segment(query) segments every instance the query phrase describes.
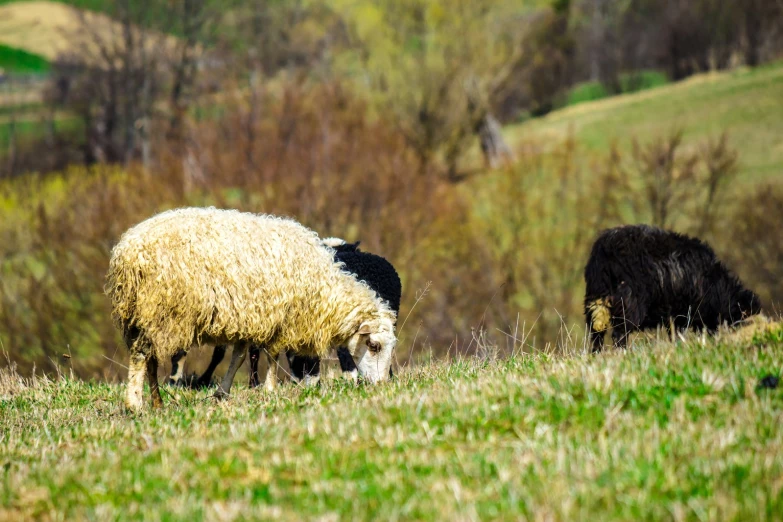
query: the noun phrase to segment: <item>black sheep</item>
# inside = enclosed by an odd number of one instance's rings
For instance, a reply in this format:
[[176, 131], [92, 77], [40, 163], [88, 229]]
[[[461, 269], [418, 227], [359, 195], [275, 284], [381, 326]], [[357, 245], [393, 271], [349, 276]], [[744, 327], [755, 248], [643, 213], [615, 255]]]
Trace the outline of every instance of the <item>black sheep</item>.
[[695, 238], [645, 225], [634, 225], [612, 228], [602, 232], [594, 244], [585, 270], [586, 292], [584, 304], [586, 321], [590, 331], [593, 352], [599, 352], [603, 346], [605, 332], [611, 325], [614, 344], [624, 347], [630, 332], [663, 325], [669, 328], [671, 324], [677, 329], [693, 328], [714, 333], [722, 322], [734, 323], [761, 311], [758, 295], [744, 287], [738, 278], [718, 259], [709, 245]]
[[[335, 259], [344, 263], [344, 269], [355, 274], [359, 280], [364, 280], [383, 299], [389, 302], [392, 309], [398, 314], [401, 296], [401, 283], [398, 275], [392, 264], [382, 257], [358, 250], [359, 242], [350, 244], [338, 239], [330, 238], [324, 240], [324, 244], [335, 250]], [[320, 374], [320, 359], [316, 357], [308, 357], [296, 355], [288, 351], [287, 356], [293, 380], [298, 382], [306, 378], [317, 381]], [[193, 387], [205, 387], [211, 383], [213, 373], [224, 357], [227, 346], [218, 344], [214, 349], [212, 358], [206, 371], [193, 383]], [[250, 387], [259, 386], [258, 365], [261, 348], [253, 344], [249, 349], [250, 361]], [[353, 373], [357, 370], [353, 360], [346, 347], [339, 347], [337, 353], [343, 372]], [[170, 384], [180, 383], [182, 379], [180, 363], [185, 352], [180, 352], [172, 358], [172, 368]]]

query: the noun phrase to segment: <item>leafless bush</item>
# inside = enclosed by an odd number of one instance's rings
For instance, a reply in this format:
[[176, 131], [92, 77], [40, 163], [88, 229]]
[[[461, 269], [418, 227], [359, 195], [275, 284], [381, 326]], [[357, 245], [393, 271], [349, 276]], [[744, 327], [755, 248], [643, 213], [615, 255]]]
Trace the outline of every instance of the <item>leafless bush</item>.
[[643, 146], [634, 139], [632, 151], [633, 162], [627, 175], [638, 180], [641, 189], [630, 198], [633, 203], [633, 219], [665, 228], [676, 229], [693, 233], [701, 237], [708, 236], [713, 232], [718, 222], [725, 217], [725, 210], [727, 190], [737, 175], [737, 153], [730, 147], [727, 135], [723, 134], [719, 138], [708, 140], [696, 148], [684, 148], [681, 132], [674, 132], [664, 138], [657, 138]]
[[739, 200], [733, 213], [730, 227], [725, 235], [721, 237], [721, 249], [730, 260], [733, 267], [739, 272], [750, 287], [759, 294], [768, 313], [779, 312], [783, 309], [783, 241], [781, 241], [780, 226], [783, 221], [783, 184], [777, 182], [762, 185]]

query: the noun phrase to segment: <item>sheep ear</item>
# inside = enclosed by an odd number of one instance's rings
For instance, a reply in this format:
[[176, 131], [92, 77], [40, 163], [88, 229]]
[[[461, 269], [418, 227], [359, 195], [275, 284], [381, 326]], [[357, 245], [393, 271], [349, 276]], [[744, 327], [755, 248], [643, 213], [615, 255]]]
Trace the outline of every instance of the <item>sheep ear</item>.
[[369, 323], [364, 322], [360, 327], [357, 333], [357, 334], [362, 335], [368, 335], [372, 333]]

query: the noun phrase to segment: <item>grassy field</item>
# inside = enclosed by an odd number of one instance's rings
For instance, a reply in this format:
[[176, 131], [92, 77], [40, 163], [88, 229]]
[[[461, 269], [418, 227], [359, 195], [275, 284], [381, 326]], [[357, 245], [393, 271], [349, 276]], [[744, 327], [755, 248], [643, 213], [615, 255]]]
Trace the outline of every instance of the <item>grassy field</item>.
[[506, 135], [512, 143], [531, 139], [544, 144], [562, 141], [572, 131], [578, 143], [598, 153], [606, 154], [611, 144], [615, 141], [628, 150], [633, 136], [645, 141], [668, 134], [676, 129], [682, 129], [686, 143], [694, 144], [710, 137], [716, 137], [725, 131], [729, 134], [732, 144], [740, 153], [742, 179], [751, 182], [769, 179], [783, 175], [783, 104], [780, 99], [783, 88], [783, 61], [751, 70], [743, 69], [727, 72], [698, 75], [683, 81], [643, 91], [580, 104], [553, 112], [546, 116], [506, 128]]
[[20, 49], [0, 44], [0, 69], [7, 72], [38, 73], [48, 72], [50, 65], [48, 61], [38, 55], [32, 54]]
[[783, 327], [780, 323], [737, 334], [724, 333], [705, 343], [694, 335], [675, 344], [650, 338], [623, 352], [612, 352], [599, 356], [522, 354], [498, 362], [473, 358], [424, 365], [402, 372], [395, 382], [366, 389], [334, 379], [317, 390], [284, 386], [274, 394], [240, 388], [228, 402], [215, 402], [207, 392], [170, 391], [164, 411], [131, 416], [121, 408], [122, 385], [78, 382], [68, 378], [24, 380], [5, 368], [0, 375], [0, 519], [224, 520], [269, 518], [335, 520], [349, 519], [710, 520], [783, 520], [783, 389], [758, 389], [760, 378], [783, 371]]
[[[88, 10], [81, 10], [63, 3], [48, 1], [25, 1], [0, 4], [0, 44], [24, 50], [50, 61], [57, 59], [63, 53], [77, 56], [86, 63], [95, 62], [100, 53], [95, 43], [96, 37], [103, 43], [115, 41], [123, 35], [121, 25], [106, 15]], [[148, 45], [155, 48], [155, 52], [173, 52], [177, 45], [176, 38], [149, 31], [152, 38]]]
[[[621, 93], [625, 94], [637, 92], [661, 86], [670, 82], [664, 73], [656, 71], [641, 71], [634, 75], [621, 75], [620, 82]], [[594, 101], [612, 96], [600, 82], [585, 82], [576, 85], [571, 89], [567, 96], [565, 105], [569, 106], [590, 101]]]

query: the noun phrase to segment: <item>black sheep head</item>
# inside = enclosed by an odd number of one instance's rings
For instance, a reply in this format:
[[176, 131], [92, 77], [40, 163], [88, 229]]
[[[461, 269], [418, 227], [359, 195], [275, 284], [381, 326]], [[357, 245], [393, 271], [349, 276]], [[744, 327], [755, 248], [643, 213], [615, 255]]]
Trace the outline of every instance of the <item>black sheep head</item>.
[[740, 320], [761, 313], [761, 303], [759, 297], [749, 289], [741, 288], [732, 303], [731, 316], [736, 320]]

